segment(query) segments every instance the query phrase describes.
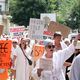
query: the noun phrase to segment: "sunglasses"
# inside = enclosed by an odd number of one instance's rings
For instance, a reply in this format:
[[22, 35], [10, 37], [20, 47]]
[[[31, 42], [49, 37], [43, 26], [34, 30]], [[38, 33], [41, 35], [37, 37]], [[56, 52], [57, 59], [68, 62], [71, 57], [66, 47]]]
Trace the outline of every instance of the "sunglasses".
[[13, 44], [17, 44], [17, 42], [13, 42]]
[[50, 48], [48, 49], [55, 48], [55, 45], [49, 45], [46, 47]]

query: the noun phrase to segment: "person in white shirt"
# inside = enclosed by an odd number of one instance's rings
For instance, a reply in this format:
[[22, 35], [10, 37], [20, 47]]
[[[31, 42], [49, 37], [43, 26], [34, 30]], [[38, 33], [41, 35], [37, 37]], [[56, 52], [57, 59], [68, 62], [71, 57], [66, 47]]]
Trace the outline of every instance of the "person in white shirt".
[[[62, 39], [63, 37], [61, 32], [59, 31], [57, 32], [55, 32], [53, 36], [53, 41], [55, 44], [55, 51], [62, 50], [66, 48], [67, 48], [67, 46]], [[65, 77], [66, 71], [66, 66], [64, 66], [68, 63], [64, 62], [63, 69], [64, 75]]]
[[80, 53], [74, 60], [72, 64], [70, 76], [70, 80], [80, 80]]
[[[29, 65], [28, 60], [25, 56], [25, 54], [28, 58], [27, 54], [31, 54], [27, 52], [31, 52], [30, 51], [28, 47], [26, 39], [22, 38], [20, 42], [20, 44], [17, 48], [16, 50], [17, 54], [15, 54], [15, 58], [16, 60], [17, 57], [16, 66], [16, 80], [29, 80]], [[15, 61], [14, 59], [14, 63]]]
[[[50, 74], [49, 73], [49, 72], [47, 72], [45, 73], [44, 74], [46, 77], [46, 73], [48, 73], [50, 76], [51, 75], [49, 79], [46, 80], [65, 80], [65, 77], [63, 71], [63, 65], [66, 60], [74, 53], [75, 49], [76, 41], [73, 42], [73, 43], [69, 45], [70, 46], [62, 50], [58, 50], [56, 53], [56, 50], [55, 52], [53, 48], [53, 55], [52, 59], [53, 65], [53, 69], [52, 69]], [[35, 69], [33, 70], [33, 74], [36, 74], [39, 78], [42, 74], [42, 72], [45, 70], [42, 70], [40, 71], [41, 75], [38, 74], [38, 69], [39, 69], [38, 65], [39, 67], [38, 63], [39, 65], [39, 61], [36, 65]], [[40, 80], [44, 80], [46, 79], [40, 78]], [[53, 45], [53, 42], [52, 43]], [[44, 76], [43, 75], [43, 77], [44, 77]]]
[[[52, 76], [52, 69], [50, 70], [45, 70], [41, 68], [40, 67], [40, 63], [41, 65], [40, 61], [41, 59], [45, 60], [49, 60], [52, 61], [53, 53], [54, 48], [55, 46], [53, 44], [52, 40], [48, 39], [44, 41], [45, 49], [43, 56], [36, 62], [36, 66], [33, 70], [32, 73], [32, 77], [33, 75], [34, 80], [40, 80], [38, 79], [45, 80], [51, 80]], [[47, 66], [47, 65], [46, 64], [46, 66]]]
[[[12, 65], [14, 60], [14, 54], [15, 56], [16, 52], [15, 50], [17, 49], [18, 44], [18, 40], [16, 39], [12, 39], [12, 50], [11, 55], [11, 59], [12, 63], [11, 61]], [[13, 75], [14, 76], [14, 80], [16, 79], [16, 60], [14, 65], [15, 66], [11, 65], [11, 71], [10, 76], [10, 80], [12, 80]]]

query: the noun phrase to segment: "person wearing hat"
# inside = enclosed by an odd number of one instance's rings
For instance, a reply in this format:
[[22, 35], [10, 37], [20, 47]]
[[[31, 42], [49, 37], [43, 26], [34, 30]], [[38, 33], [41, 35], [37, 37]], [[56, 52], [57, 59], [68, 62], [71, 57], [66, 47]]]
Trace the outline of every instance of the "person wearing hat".
[[58, 31], [59, 32], [55, 32], [53, 36], [53, 41], [55, 44], [55, 49], [56, 51], [61, 50], [67, 48], [67, 45], [63, 42], [62, 37], [62, 33]]
[[[21, 40], [19, 45], [15, 51], [16, 53], [14, 55], [17, 60], [16, 60], [16, 80], [29, 80], [29, 63], [27, 58], [28, 58], [28, 55], [27, 54], [30, 54], [29, 52], [31, 51], [28, 49], [28, 42], [26, 41], [26, 38], [21, 38]], [[13, 63], [13, 65], [15, 64], [15, 59]], [[26, 58], [27, 57], [27, 58]]]
[[[52, 50], [50, 50], [54, 53], [50, 54], [49, 52], [48, 57], [53, 57], [52, 58], [52, 64], [53, 62], [52, 66], [52, 70], [48, 72], [43, 69], [39, 68], [39, 66], [40, 62], [37, 63], [36, 65], [37, 65], [34, 70], [33, 72], [41, 79], [39, 80], [65, 80], [65, 77], [63, 71], [63, 65], [66, 60], [74, 53], [77, 40], [77, 37], [74, 42], [71, 43], [73, 44], [71, 44], [66, 48], [62, 50], [55, 51], [54, 49], [55, 47], [54, 48], [52, 47], [51, 46]], [[49, 51], [49, 49], [46, 49], [48, 48], [50, 47], [44, 46], [47, 47], [44, 49]], [[52, 46], [52, 44], [50, 45]], [[46, 58], [46, 55], [45, 56]], [[52, 55], [53, 56], [51, 56], [51, 55]], [[46, 65], [46, 67], [47, 67], [47, 66]], [[48, 76], [48, 77], [47, 78], [47, 76]]]
[[70, 76], [70, 72], [72, 63], [75, 58], [80, 54], [80, 48], [79, 50], [80, 46], [80, 41], [77, 41], [77, 43], [75, 47], [75, 51], [73, 55], [71, 55], [71, 57], [65, 61], [69, 63], [66, 69], [67, 75], [66, 74], [66, 79], [69, 80]]
[[[67, 46], [65, 43], [62, 39], [63, 37], [61, 32], [60, 31], [56, 31], [53, 36], [53, 42], [55, 42], [55, 51], [62, 50], [68, 47]], [[68, 63], [64, 62], [63, 68], [64, 76], [66, 73], [66, 68], [65, 64], [66, 64]]]
[[[52, 40], [48, 39], [47, 39], [43, 42], [44, 44], [44, 46], [45, 48], [43, 56], [36, 62], [36, 65], [32, 72], [32, 76], [34, 80], [50, 80], [51, 77], [52, 79], [52, 69], [50, 70], [46, 70], [41, 68], [40, 65], [42, 64], [41, 60], [45, 60], [44, 61], [48, 60], [52, 62], [53, 52], [55, 46], [54, 45]], [[46, 61], [45, 63], [47, 63], [49, 65]], [[44, 66], [47, 67], [47, 66], [48, 65]]]
[[74, 59], [72, 63], [70, 74], [70, 80], [80, 80], [80, 41], [77, 41], [76, 49], [78, 50], [79, 55], [76, 57]]
[[74, 60], [72, 64], [70, 75], [70, 80], [80, 80], [80, 53]]
[[[71, 66], [71, 62], [68, 61], [69, 59], [64, 63], [65, 69], [65, 76], [66, 80], [69, 80], [68, 73], [69, 75], [69, 70], [67, 69]], [[69, 38], [66, 38], [65, 37], [64, 42], [68, 47], [70, 44], [70, 39]], [[73, 55], [74, 55], [74, 54], [73, 53]]]
[[12, 39], [12, 46], [11, 59], [11, 71], [10, 76], [10, 80], [12, 80], [12, 76], [14, 76], [14, 80], [16, 79], [16, 62], [15, 60], [15, 65], [13, 65], [15, 57], [16, 50], [15, 52], [16, 48], [17, 50], [18, 45], [18, 41], [15, 37], [15, 39]]

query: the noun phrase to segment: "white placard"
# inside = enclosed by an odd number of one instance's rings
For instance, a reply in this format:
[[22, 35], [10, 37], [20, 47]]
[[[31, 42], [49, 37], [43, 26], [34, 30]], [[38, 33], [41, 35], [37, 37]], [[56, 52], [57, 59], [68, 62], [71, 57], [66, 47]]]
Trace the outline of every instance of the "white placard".
[[43, 38], [44, 26], [44, 21], [39, 19], [31, 18], [30, 17], [29, 30], [29, 37], [33, 39], [42, 39]]
[[18, 26], [16, 27], [11, 27], [9, 28], [10, 34], [13, 38], [22, 37], [23, 35], [23, 31], [24, 33], [25, 27], [23, 26]]
[[56, 13], [41, 13], [40, 18], [42, 20], [44, 20], [47, 16], [47, 20], [49, 18], [50, 21], [55, 21], [56, 23]]

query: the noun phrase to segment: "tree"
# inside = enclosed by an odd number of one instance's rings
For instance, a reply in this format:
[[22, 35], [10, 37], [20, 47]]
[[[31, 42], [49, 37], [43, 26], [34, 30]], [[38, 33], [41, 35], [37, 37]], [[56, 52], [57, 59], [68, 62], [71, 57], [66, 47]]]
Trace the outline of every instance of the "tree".
[[73, 7], [74, 7], [76, 0], [56, 0], [58, 1], [58, 5], [57, 16], [57, 21], [63, 24], [65, 24], [65, 21], [69, 16]]
[[[29, 23], [29, 19], [32, 18], [39, 18], [40, 17], [40, 13], [44, 13], [51, 12], [53, 10], [52, 3], [56, 1], [56, 0], [55, 1], [49, 0], [16, 0], [18, 1], [15, 0], [15, 3], [15, 4], [10, 6], [10, 12], [12, 16], [12, 22], [17, 23], [15, 24], [23, 25], [27, 26]], [[12, 0], [11, 3], [11, 5], [14, 1]]]
[[77, 2], [73, 8], [71, 14], [70, 15], [66, 20], [66, 24], [69, 26], [73, 29], [79, 29], [80, 31], [80, 1], [77, 0]]
[[79, 28], [80, 30], [80, 0], [57, 0], [56, 3], [56, 7], [55, 11], [57, 14], [57, 22], [64, 24], [68, 26], [73, 29], [78, 29]]
[[12, 14], [14, 11], [16, 7], [17, 1], [18, 0], [9, 0], [9, 5], [10, 13]]
[[10, 13], [12, 17], [12, 20], [11, 21], [15, 23], [21, 25], [25, 25], [26, 27], [29, 23], [29, 19], [32, 18], [40, 18], [40, 14], [43, 13], [52, 13], [50, 12], [58, 14], [57, 15], [57, 22], [64, 24], [72, 28], [72, 29], [79, 28], [80, 28], [80, 2], [79, 2], [80, 0], [10, 0]]

